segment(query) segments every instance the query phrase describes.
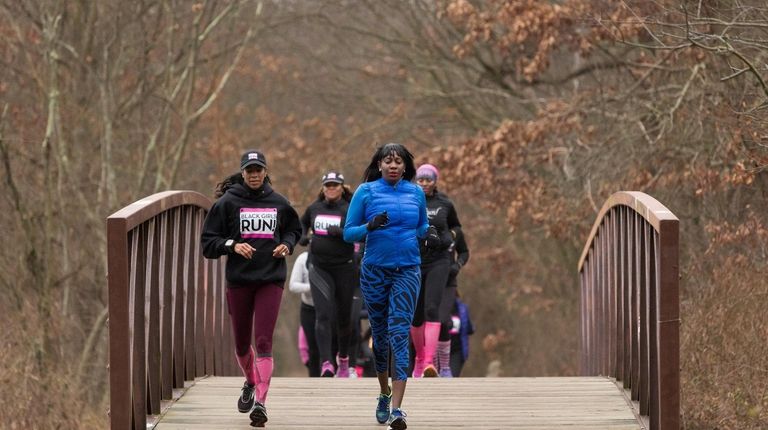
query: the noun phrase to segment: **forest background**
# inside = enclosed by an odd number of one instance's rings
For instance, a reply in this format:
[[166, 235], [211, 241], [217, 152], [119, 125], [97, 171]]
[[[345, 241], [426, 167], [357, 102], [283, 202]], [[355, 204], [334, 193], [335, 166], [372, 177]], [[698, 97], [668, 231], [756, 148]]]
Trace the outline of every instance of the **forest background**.
[[[681, 219], [682, 419], [684, 429], [768, 428], [768, 318], [765, 313], [767, 220], [768, 8], [763, 0], [413, 0], [255, 1], [233, 0], [0, 1], [0, 235], [6, 245], [0, 248], [0, 364], [0, 421], [10, 428], [104, 428], [108, 420], [105, 217], [127, 204], [160, 190], [192, 189], [212, 197], [214, 184], [235, 170], [242, 149], [259, 148], [267, 154], [274, 185], [302, 211], [316, 196], [323, 171], [340, 168], [355, 186], [376, 145], [392, 141], [405, 143], [421, 162], [431, 162], [441, 169], [439, 187], [455, 200], [473, 255], [460, 276], [460, 292], [471, 307], [477, 331], [465, 375], [482, 377], [493, 362], [503, 376], [578, 374], [578, 283], [575, 263], [603, 199], [618, 190], [639, 190], [656, 197]], [[277, 375], [304, 375], [295, 347], [299, 298], [286, 292], [276, 335]]]

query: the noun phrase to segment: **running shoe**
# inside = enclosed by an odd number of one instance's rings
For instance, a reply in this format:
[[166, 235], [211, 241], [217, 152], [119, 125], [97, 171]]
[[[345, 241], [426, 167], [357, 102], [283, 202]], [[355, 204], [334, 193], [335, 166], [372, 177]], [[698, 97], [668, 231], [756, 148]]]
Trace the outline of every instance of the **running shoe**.
[[324, 377], [334, 377], [335, 373], [335, 372], [333, 364], [328, 361], [324, 361], [321, 368], [321, 376]]
[[254, 397], [255, 385], [251, 385], [246, 381], [243, 386], [240, 396], [237, 403], [238, 411], [241, 413], [248, 413], [254, 405]]
[[265, 427], [265, 423], [268, 421], [267, 414], [265, 406], [261, 403], [257, 401], [254, 405], [251, 411], [250, 416], [251, 423], [249, 424], [253, 427]]
[[420, 378], [423, 376], [424, 370], [424, 364], [423, 359], [419, 359], [417, 358], [414, 363], [414, 366], [412, 376], [414, 378]]
[[388, 422], [389, 430], [404, 430], [407, 428], [406, 417], [406, 413], [399, 408], [393, 409]]
[[444, 378], [452, 378], [453, 376], [450, 368], [441, 368], [439, 373], [439, 377]]
[[436, 377], [438, 376], [438, 372], [434, 365], [430, 364], [429, 364], [425, 366], [423, 373], [423, 377]]
[[337, 356], [338, 369], [337, 370], [336, 377], [341, 378], [350, 378], [349, 357], [343, 358]]
[[391, 387], [389, 387], [389, 394], [385, 394], [381, 393], [378, 397], [378, 400], [376, 410], [376, 418], [378, 423], [383, 424], [387, 422], [390, 416], [390, 405], [391, 401], [392, 393]]

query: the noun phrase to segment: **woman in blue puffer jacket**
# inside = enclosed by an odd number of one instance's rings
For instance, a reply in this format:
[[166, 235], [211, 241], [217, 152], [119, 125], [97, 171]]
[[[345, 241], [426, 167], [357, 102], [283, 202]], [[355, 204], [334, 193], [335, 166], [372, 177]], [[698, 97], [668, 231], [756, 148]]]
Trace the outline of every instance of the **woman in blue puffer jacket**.
[[[402, 430], [406, 428], [405, 414], [401, 406], [406, 384], [409, 359], [409, 333], [420, 285], [420, 240], [426, 238], [427, 243], [437, 246], [441, 241], [435, 229], [428, 226], [425, 196], [421, 188], [411, 182], [416, 172], [412, 154], [401, 144], [390, 143], [377, 149], [363, 177], [364, 182], [356, 191], [349, 206], [344, 231], [344, 239], [349, 242], [367, 241], [361, 267], [360, 285], [365, 301], [372, 330], [376, 371], [381, 389], [376, 410], [377, 422], [387, 422], [393, 430]], [[394, 362], [391, 389], [389, 385], [388, 356], [391, 348]]]

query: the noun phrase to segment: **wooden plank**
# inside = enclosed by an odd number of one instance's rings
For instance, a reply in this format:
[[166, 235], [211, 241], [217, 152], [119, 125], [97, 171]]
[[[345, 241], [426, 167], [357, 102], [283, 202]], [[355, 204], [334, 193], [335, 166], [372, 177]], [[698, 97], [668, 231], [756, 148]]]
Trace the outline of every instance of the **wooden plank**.
[[[458, 428], [489, 429], [555, 429], [584, 430], [588, 429], [637, 430], [641, 428], [620, 390], [612, 379], [601, 377], [548, 377], [544, 378], [429, 378], [409, 380], [403, 407], [408, 414], [408, 427], [422, 430]], [[269, 416], [268, 428], [281, 430], [338, 429], [383, 430], [374, 418], [378, 384], [374, 378], [347, 379], [319, 378], [278, 378], [273, 378], [267, 405]], [[250, 429], [248, 415], [237, 413], [236, 404], [242, 384], [241, 377], [209, 377], [199, 379], [161, 418], [155, 428], [159, 430]]]

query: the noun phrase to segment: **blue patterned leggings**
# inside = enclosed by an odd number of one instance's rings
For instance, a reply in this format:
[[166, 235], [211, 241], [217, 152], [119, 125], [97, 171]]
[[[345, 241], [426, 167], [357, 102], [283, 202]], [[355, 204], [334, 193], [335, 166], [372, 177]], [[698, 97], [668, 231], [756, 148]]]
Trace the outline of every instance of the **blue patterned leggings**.
[[385, 373], [388, 369], [389, 352], [391, 347], [394, 363], [394, 369], [393, 380], [406, 380], [409, 363], [409, 333], [414, 314], [416, 301], [419, 292], [421, 275], [419, 266], [411, 266], [392, 269], [363, 264], [361, 269], [360, 284], [368, 312], [368, 316], [372, 331], [375, 365], [377, 373]]

